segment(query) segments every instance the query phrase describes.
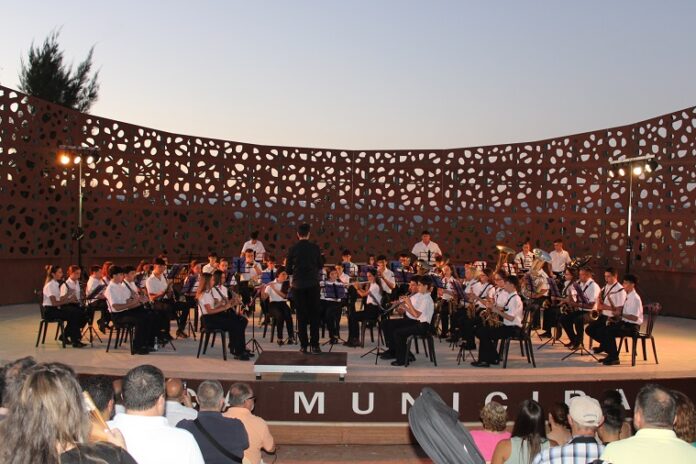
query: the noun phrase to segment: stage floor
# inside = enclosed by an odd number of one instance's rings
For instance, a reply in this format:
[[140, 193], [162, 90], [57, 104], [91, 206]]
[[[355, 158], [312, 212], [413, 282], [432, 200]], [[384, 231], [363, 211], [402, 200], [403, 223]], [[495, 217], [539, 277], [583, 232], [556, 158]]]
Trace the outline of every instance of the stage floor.
[[[457, 366], [457, 350], [452, 350], [447, 342], [435, 342], [438, 366], [434, 367], [421, 352], [409, 367], [391, 367], [388, 361], [380, 360], [375, 366], [375, 356], [360, 356], [376, 345], [369, 342], [369, 332], [365, 348], [348, 348], [337, 344], [333, 352], [346, 352], [348, 356], [348, 371], [345, 383], [387, 382], [391, 383], [428, 382], [445, 383], [510, 382], [569, 381], [657, 379], [696, 377], [696, 320], [662, 317], [656, 322], [655, 333], [660, 364], [656, 366], [648, 343], [648, 361], [643, 361], [640, 348], [635, 368], [630, 366], [630, 354], [622, 353], [620, 366], [600, 366], [590, 356], [574, 356], [564, 361], [560, 360], [569, 351], [560, 344], [537, 349], [541, 343], [538, 338], [534, 339], [537, 368], [533, 369], [521, 356], [518, 345], [511, 346], [508, 368], [496, 367], [485, 369], [469, 366], [470, 359]], [[103, 343], [95, 342], [94, 347], [81, 349], [63, 348], [53, 339], [55, 324], [49, 329], [46, 345], [34, 348], [39, 320], [37, 305], [15, 305], [0, 307], [0, 362], [30, 355], [41, 361], [60, 361], [71, 365], [78, 373], [120, 375], [134, 366], [146, 363], [156, 365], [164, 371], [166, 376], [193, 379], [216, 378], [225, 381], [254, 379], [254, 359], [244, 362], [229, 358], [225, 363], [218, 344], [196, 360], [198, 342], [191, 339], [175, 340], [176, 352], [170, 348], [145, 356], [131, 356], [125, 347], [105, 353], [106, 339], [101, 333]], [[338, 382], [338, 376], [318, 374], [264, 374], [264, 380], [303, 382], [317, 380], [324, 382]], [[300, 348], [296, 345], [282, 346], [270, 343], [270, 332], [264, 340], [261, 329], [256, 327], [256, 337], [264, 350], [295, 352]], [[342, 335], [348, 333], [343, 318]], [[251, 338], [251, 326], [246, 335]], [[329, 344], [321, 348], [328, 351]]]

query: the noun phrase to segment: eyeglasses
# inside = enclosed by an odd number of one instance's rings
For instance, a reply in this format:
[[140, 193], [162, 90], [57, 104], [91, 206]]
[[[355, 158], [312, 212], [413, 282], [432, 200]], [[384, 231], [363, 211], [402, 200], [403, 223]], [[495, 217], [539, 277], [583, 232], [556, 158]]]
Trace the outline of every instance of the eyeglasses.
[[248, 398], [247, 399], [247, 400], [251, 400], [255, 401], [256, 400], [256, 396], [252, 396]]

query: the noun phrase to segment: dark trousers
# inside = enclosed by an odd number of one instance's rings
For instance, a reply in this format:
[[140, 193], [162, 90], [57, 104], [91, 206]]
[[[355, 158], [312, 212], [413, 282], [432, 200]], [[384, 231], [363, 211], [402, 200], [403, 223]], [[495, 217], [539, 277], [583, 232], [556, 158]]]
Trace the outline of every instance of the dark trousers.
[[549, 305], [544, 311], [543, 324], [543, 328], [545, 332], [551, 332], [553, 328], [557, 327], [559, 320], [560, 311], [558, 305]]
[[491, 327], [483, 325], [476, 330], [476, 335], [479, 339], [479, 361], [483, 362], [494, 363], [499, 361], [499, 357], [497, 347], [500, 340], [508, 338], [518, 334], [520, 330], [520, 328], [516, 326], [510, 326], [502, 325], [498, 327]]
[[342, 310], [342, 302], [338, 301], [322, 300], [321, 301], [321, 310], [323, 319], [329, 332], [329, 336], [332, 338], [339, 338], [340, 322]]
[[407, 354], [407, 340], [410, 335], [426, 335], [431, 329], [430, 323], [423, 323], [407, 317], [399, 319], [391, 319], [385, 322], [384, 326], [388, 328], [388, 335], [385, 331], [385, 338], [390, 350], [394, 351], [397, 361], [405, 363]]
[[[320, 309], [320, 287], [318, 285], [306, 288], [293, 288], [294, 302], [296, 310], [300, 344], [302, 348], [306, 348], [307, 346], [318, 347], [319, 343]], [[307, 328], [309, 324], [310, 336], [308, 340]]]
[[349, 340], [358, 340], [360, 331], [359, 327], [361, 321], [376, 321], [381, 313], [377, 305], [365, 304], [362, 311], [355, 311], [349, 314], [348, 321], [348, 326], [349, 330], [348, 337]]
[[542, 298], [535, 298], [537, 299], [528, 300], [526, 305], [531, 313], [532, 323], [532, 328], [537, 329], [541, 327], [541, 307], [543, 303], [544, 299]]
[[440, 300], [442, 301], [439, 312], [441, 325], [441, 331], [442, 335], [446, 335], [450, 329], [450, 316], [452, 309], [454, 305], [451, 300]]
[[461, 338], [467, 345], [472, 346], [475, 344], [475, 337], [477, 328], [482, 325], [481, 320], [478, 316], [478, 314], [482, 309], [477, 307], [477, 312], [473, 319], [468, 317], [468, 311], [465, 310], [461, 311], [460, 319], [461, 331]]
[[[177, 329], [183, 332], [186, 328], [186, 323], [188, 319], [189, 311], [189, 304], [185, 302], [180, 302], [169, 299], [165, 299], [161, 300], [153, 301], [153, 310], [160, 313], [160, 321], [162, 325], [161, 329], [167, 333], [169, 332], [169, 320], [177, 320]], [[166, 327], [164, 327], [164, 322], [166, 319]]]
[[560, 322], [568, 337], [571, 344], [582, 344], [583, 340], [583, 329], [586, 311], [577, 310], [560, 316]]
[[604, 328], [600, 328], [597, 333], [598, 339], [600, 342], [600, 348], [604, 349], [610, 359], [618, 359], [618, 349], [616, 339], [624, 336], [631, 337], [639, 331], [639, 325], [628, 322], [622, 321], [617, 323], [609, 323]]
[[227, 312], [223, 312], [210, 315], [205, 315], [201, 317], [201, 325], [210, 330], [217, 329], [226, 331], [228, 333], [229, 341], [228, 343], [230, 351], [235, 354], [242, 354], [245, 350], [245, 331], [248, 320], [233, 313]]
[[608, 317], [603, 315], [600, 315], [597, 320], [589, 322], [588, 326], [586, 327], [585, 332], [594, 340], [601, 342], [601, 338], [606, 328]]
[[46, 307], [46, 317], [60, 319], [66, 322], [64, 335], [70, 343], [78, 343], [81, 339], [81, 331], [87, 321], [87, 320], [84, 310], [76, 304], [68, 304], [58, 307]]
[[87, 305], [86, 310], [86, 315], [88, 323], [93, 321], [96, 311], [100, 311], [100, 317], [98, 321], [98, 325], [104, 324], [104, 325], [110, 321], [110, 313], [108, 312], [108, 308], [106, 300], [99, 299], [94, 301]]
[[288, 302], [269, 302], [269, 313], [275, 320], [277, 333], [277, 337], [279, 341], [283, 339], [283, 325], [285, 324], [287, 328], [288, 338], [294, 338], [294, 328], [291, 310], [287, 303]]
[[154, 345], [154, 340], [156, 333], [155, 318], [156, 316], [142, 307], [139, 307], [121, 312], [113, 313], [112, 318], [115, 324], [131, 324], [134, 326], [133, 343], [134, 350]]

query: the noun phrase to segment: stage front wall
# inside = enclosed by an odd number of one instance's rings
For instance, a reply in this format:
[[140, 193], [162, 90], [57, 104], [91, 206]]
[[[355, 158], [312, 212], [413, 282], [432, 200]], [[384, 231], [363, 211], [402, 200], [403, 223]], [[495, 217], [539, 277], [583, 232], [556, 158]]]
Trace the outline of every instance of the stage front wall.
[[370, 252], [392, 256], [411, 247], [426, 228], [455, 263], [478, 259], [493, 261], [497, 242], [516, 248], [529, 236], [534, 246], [550, 250], [554, 239], [562, 237], [573, 255], [593, 254], [596, 266], [624, 267], [628, 185], [626, 178], [607, 178], [608, 159], [654, 154], [661, 167], [654, 173], [634, 181], [634, 215], [635, 271], [642, 276], [648, 298], [661, 300], [669, 313], [689, 315], [688, 299], [667, 299], [667, 292], [682, 294], [696, 287], [696, 208], [696, 108], [690, 108], [630, 125], [526, 143], [479, 147], [427, 150], [369, 151], [265, 146], [176, 134], [83, 114], [0, 87], [0, 262], [9, 266], [9, 288], [0, 293], [0, 304], [30, 301], [32, 289], [41, 287], [42, 264], [76, 262], [76, 245], [70, 234], [76, 226], [78, 197], [77, 168], [59, 166], [55, 155], [60, 144], [101, 148], [101, 161], [83, 166], [85, 179], [83, 264], [89, 264], [109, 258], [128, 263], [166, 251], [174, 262], [204, 256], [212, 249], [225, 256], [237, 255], [250, 230], [259, 230], [266, 248], [280, 259], [294, 240], [296, 224], [308, 221], [329, 262], [339, 260], [340, 250], [348, 247], [359, 262]]

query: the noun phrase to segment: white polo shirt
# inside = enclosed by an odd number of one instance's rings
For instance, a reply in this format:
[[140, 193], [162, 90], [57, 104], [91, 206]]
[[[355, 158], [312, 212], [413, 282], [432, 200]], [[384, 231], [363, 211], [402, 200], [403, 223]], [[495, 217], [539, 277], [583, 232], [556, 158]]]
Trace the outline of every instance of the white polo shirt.
[[[610, 305], [610, 300], [613, 305], [618, 308], [618, 307], [623, 306], [626, 299], [626, 293], [621, 284], [617, 282], [611, 285], [607, 285], [603, 288], [602, 293], [604, 296], [603, 300], [603, 304]], [[608, 310], [603, 310], [602, 313], [606, 316], [611, 317], [615, 314]]]
[[[582, 308], [586, 311], [590, 311], [590, 309], [596, 309], [600, 294], [601, 290], [598, 284], [594, 280], [590, 278], [586, 283], [580, 282], [580, 289], [582, 293], [585, 297], [589, 303], [593, 303], [592, 308], [588, 309]], [[581, 297], [578, 295], [577, 297], [579, 302]]]
[[277, 293], [282, 290], [282, 283], [276, 279], [270, 283], [264, 288], [264, 292], [269, 296], [269, 302], [285, 302], [288, 300]]
[[110, 428], [118, 428], [124, 437], [128, 451], [139, 464], [205, 464], [199, 447], [193, 435], [186, 430], [170, 426], [165, 416], [141, 416], [126, 414], [117, 414], [112, 421], [107, 422]]
[[503, 305], [507, 314], [515, 318], [511, 321], [503, 318], [503, 324], [507, 326], [513, 326], [522, 327], [523, 309], [523, 303], [521, 298], [517, 292], [509, 293], [505, 292], [507, 298]]
[[515, 257], [514, 262], [520, 270], [529, 270], [531, 267], [535, 256], [532, 252], [526, 253], [522, 251], [517, 253]]
[[394, 273], [390, 269], [386, 268], [385, 269], [382, 274], [381, 281], [381, 286], [382, 290], [388, 294], [392, 294], [392, 289], [387, 284], [387, 280], [390, 284], [395, 285], [395, 280]]
[[378, 306], [380, 306], [380, 301], [377, 301], [376, 298], [381, 298], [380, 286], [375, 283], [371, 283], [368, 289], [368, 294], [366, 298], [366, 303]]
[[153, 273], [147, 278], [146, 283], [146, 289], [149, 294], [159, 294], [163, 292], [167, 289], [168, 283], [167, 279], [163, 273], [159, 278]]
[[215, 306], [214, 295], [213, 297], [212, 291], [206, 291], [198, 298], [198, 302], [199, 314], [201, 316], [208, 314], [205, 305], [209, 305], [212, 310]]
[[243, 256], [246, 250], [250, 249], [254, 250], [255, 254], [255, 260], [260, 261], [264, 256], [265, 252], [265, 248], [261, 241], [257, 240], [253, 244], [252, 240], [248, 240], [243, 244], [240, 256]]
[[54, 278], [44, 285], [43, 290], [43, 306], [54, 306], [50, 296], [53, 296], [56, 300], [60, 299], [60, 284]]
[[69, 278], [65, 280], [64, 284], [60, 286], [60, 297], [66, 296], [69, 290], [74, 293], [77, 297], [79, 302], [81, 298], [81, 291], [80, 287], [79, 282], [73, 280]]
[[114, 305], [126, 304], [128, 300], [131, 296], [130, 290], [123, 284], [118, 284], [113, 281], [111, 281], [104, 292], [108, 306], [109, 311], [113, 313], [118, 311], [114, 309]]
[[571, 263], [571, 259], [568, 251], [564, 250], [560, 252], [554, 250], [550, 252], [551, 262], [551, 269], [553, 273], [557, 273], [564, 272], [567, 264]]
[[[429, 264], [434, 263], [436, 255], [442, 255], [442, 252], [440, 248], [435, 242], [431, 241], [426, 245], [423, 241], [419, 241], [421, 242], [416, 243], [412, 249], [411, 253], [419, 259], [427, 260]], [[429, 261], [428, 259], [428, 252], [430, 252]]]
[[419, 292], [410, 296], [411, 302], [415, 309], [421, 313], [418, 318], [413, 317], [407, 310], [405, 313], [406, 317], [416, 320], [422, 323], [430, 323], [434, 313], [434, 303], [430, 294], [428, 293], [423, 294]]

